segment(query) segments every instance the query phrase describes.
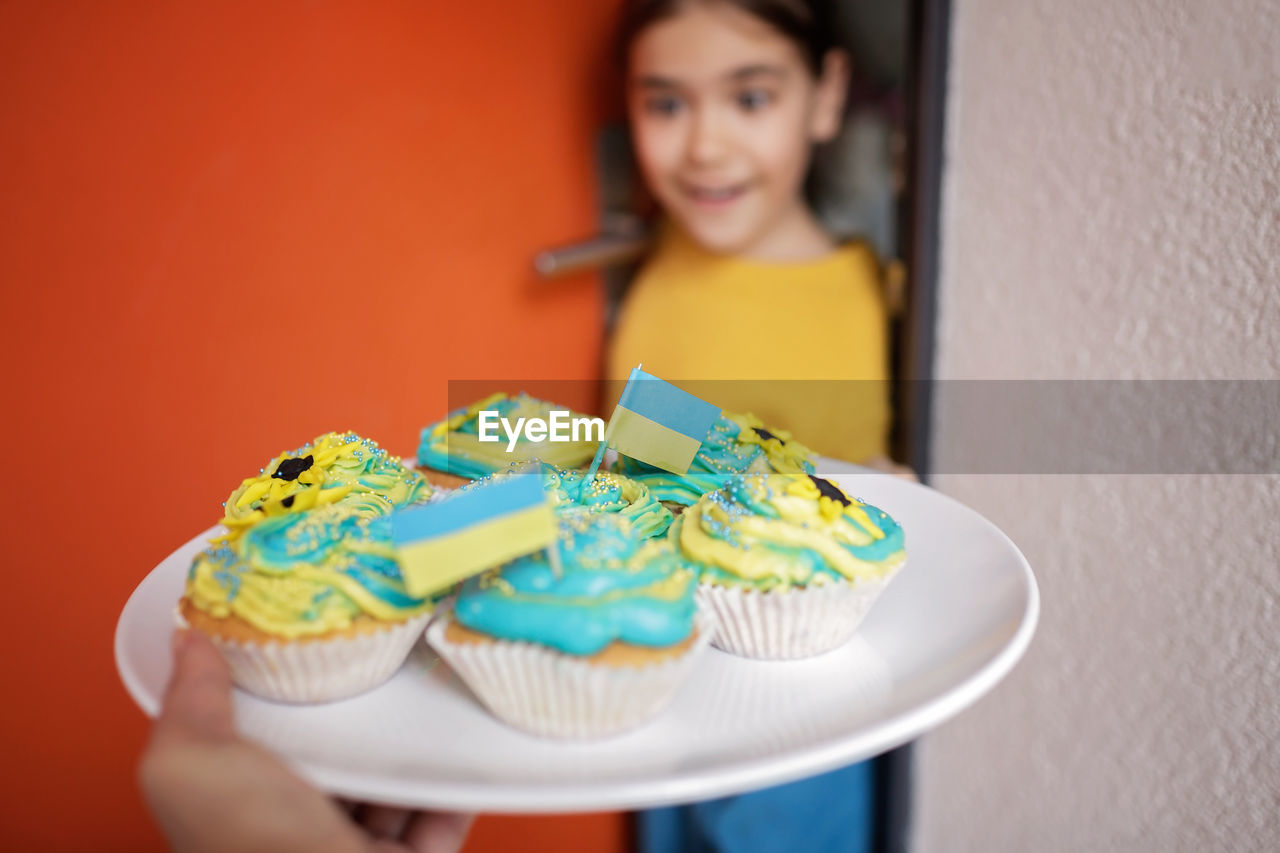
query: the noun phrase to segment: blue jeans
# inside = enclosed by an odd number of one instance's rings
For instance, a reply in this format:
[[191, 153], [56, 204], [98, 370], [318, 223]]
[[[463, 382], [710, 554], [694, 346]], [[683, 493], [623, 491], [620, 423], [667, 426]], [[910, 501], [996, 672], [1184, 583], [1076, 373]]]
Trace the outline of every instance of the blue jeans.
[[871, 760], [832, 772], [769, 789], [687, 805], [654, 809], [637, 814], [637, 853], [767, 853], [771, 851], [817, 851], [821, 853], [867, 853], [871, 849], [873, 780]]

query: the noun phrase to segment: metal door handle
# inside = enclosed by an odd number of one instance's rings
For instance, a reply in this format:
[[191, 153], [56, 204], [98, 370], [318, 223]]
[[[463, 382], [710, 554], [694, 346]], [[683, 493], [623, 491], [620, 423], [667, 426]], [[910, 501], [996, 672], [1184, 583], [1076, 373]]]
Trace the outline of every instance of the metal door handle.
[[637, 217], [627, 214], [615, 214], [606, 218], [603, 233], [584, 241], [544, 250], [536, 255], [533, 265], [539, 274], [547, 278], [556, 277], [586, 270], [602, 269], [627, 263], [638, 259], [650, 245], [650, 236], [646, 227]]

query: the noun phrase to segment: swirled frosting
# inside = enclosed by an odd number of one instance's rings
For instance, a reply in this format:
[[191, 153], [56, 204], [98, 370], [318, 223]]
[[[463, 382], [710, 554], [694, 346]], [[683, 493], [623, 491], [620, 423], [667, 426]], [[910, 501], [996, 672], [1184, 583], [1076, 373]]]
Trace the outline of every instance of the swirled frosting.
[[696, 578], [667, 540], [639, 541], [629, 523], [619, 516], [578, 513], [561, 517], [558, 545], [561, 567], [559, 573], [549, 564], [545, 551], [529, 555], [466, 580], [454, 606], [454, 618], [465, 627], [505, 640], [534, 642], [571, 655], [593, 655], [615, 641], [639, 646], [668, 647], [687, 639], [694, 628]]
[[905, 561], [903, 529], [882, 510], [851, 497], [830, 481], [810, 475], [751, 474], [732, 478], [727, 486], [704, 497], [678, 517], [669, 534], [677, 543], [683, 556], [698, 565], [702, 583], [765, 589], [797, 587], [886, 575]]
[[615, 467], [622, 473], [646, 485], [656, 499], [686, 506], [693, 504], [705, 494], [723, 487], [733, 475], [748, 473], [814, 473], [813, 452], [790, 437], [787, 431], [766, 429], [761, 421], [752, 414], [722, 414], [704, 440], [686, 474], [680, 475], [656, 468], [625, 456], [619, 456]]
[[416, 461], [423, 466], [474, 479], [503, 470], [513, 462], [538, 459], [565, 467], [583, 466], [593, 458], [598, 442], [588, 440], [531, 442], [522, 434], [511, 452], [507, 452], [508, 440], [502, 430], [498, 431], [499, 441], [482, 443], [479, 439], [479, 416], [481, 411], [495, 411], [514, 426], [518, 418], [536, 418], [547, 420], [552, 409], [569, 412], [568, 418], [582, 418], [586, 416], [522, 393], [513, 397], [503, 393], [495, 393], [464, 409], [454, 410], [443, 420], [425, 427], [421, 433]]
[[269, 462], [257, 476], [245, 479], [224, 503], [225, 518], [221, 522], [229, 528], [231, 538], [264, 519], [340, 502], [358, 507], [365, 515], [386, 515], [394, 508], [424, 501], [431, 495], [433, 489], [421, 474], [405, 467], [398, 458], [389, 454], [375, 442], [352, 433], [330, 432], [297, 449], [284, 452]]
[[584, 472], [562, 468], [545, 462], [525, 462], [511, 464], [507, 469], [462, 487], [468, 489], [478, 487], [487, 482], [511, 476], [540, 472], [543, 480], [543, 488], [556, 512], [562, 515], [584, 510], [593, 513], [617, 514], [631, 523], [637, 535], [643, 538], [657, 537], [666, 532], [673, 519], [672, 513], [654, 498], [643, 484], [622, 475], [607, 471], [598, 471], [589, 485], [583, 488]]
[[234, 615], [267, 633], [284, 638], [313, 636], [347, 628], [361, 615], [381, 620], [404, 620], [431, 608], [432, 601], [411, 596], [405, 590], [392, 540], [390, 516], [365, 514], [359, 506], [339, 503], [301, 512], [270, 517], [251, 527], [231, 544], [214, 544], [196, 556], [188, 574], [186, 596], [195, 607], [219, 619]]

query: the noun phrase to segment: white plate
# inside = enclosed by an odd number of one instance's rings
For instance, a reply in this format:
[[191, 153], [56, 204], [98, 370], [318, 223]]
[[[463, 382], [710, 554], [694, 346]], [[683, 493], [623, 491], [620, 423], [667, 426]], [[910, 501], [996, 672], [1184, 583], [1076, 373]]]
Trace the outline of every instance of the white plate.
[[[936, 491], [884, 475], [842, 472], [834, 477], [848, 492], [888, 511], [905, 529], [908, 560], [850, 643], [821, 657], [789, 662], [749, 662], [711, 648], [660, 718], [628, 735], [582, 745], [540, 740], [497, 723], [423, 642], [392, 681], [362, 696], [330, 704], [298, 707], [275, 704], [236, 690], [237, 724], [244, 734], [274, 750], [319, 787], [340, 795], [374, 802], [471, 811], [532, 813], [637, 808], [706, 799], [791, 781], [877, 755], [939, 725], [976, 701], [1010, 671], [1031, 640], [1039, 610], [1037, 587], [1025, 558], [1004, 534], [980, 515]], [[149, 574], [132, 594], [119, 619], [115, 640], [116, 662], [127, 690], [148, 715], [156, 715], [171, 666], [168, 638], [190, 560], [202, 547], [211, 530], [180, 547]], [[824, 460], [821, 473], [864, 470]]]

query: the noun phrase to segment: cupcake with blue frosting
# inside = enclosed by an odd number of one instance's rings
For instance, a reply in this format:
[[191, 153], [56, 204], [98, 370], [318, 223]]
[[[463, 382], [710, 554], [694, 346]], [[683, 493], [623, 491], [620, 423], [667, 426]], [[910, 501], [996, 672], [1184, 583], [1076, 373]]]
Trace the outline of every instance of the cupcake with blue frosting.
[[[495, 393], [467, 407], [450, 412], [445, 418], [422, 429], [416, 458], [419, 467], [445, 476], [436, 478], [440, 484], [452, 486], [504, 470], [514, 462], [540, 460], [565, 468], [583, 466], [591, 461], [600, 437], [580, 426], [575, 436], [571, 421], [590, 417], [522, 393], [514, 395]], [[512, 447], [509, 438], [498, 426], [503, 417], [514, 427], [521, 420], [537, 419], [550, 423], [555, 411], [564, 423], [559, 426], [569, 441], [530, 441], [522, 431]], [[488, 427], [482, 437], [482, 414], [486, 419]], [[497, 440], [481, 440], [497, 436]]]
[[556, 562], [545, 551], [528, 555], [468, 579], [458, 593], [451, 614], [435, 619], [428, 631], [428, 641], [490, 711], [509, 725], [541, 736], [574, 739], [601, 737], [636, 727], [661, 712], [711, 637], [712, 623], [699, 612], [695, 598], [696, 578], [668, 540], [641, 540], [621, 516], [578, 512], [560, 516]]
[[777, 659], [811, 656], [840, 646], [851, 637], [874, 602], [906, 559], [903, 530], [886, 512], [850, 496], [832, 481], [811, 475], [768, 474], [735, 477], [723, 488], [708, 494], [677, 518], [669, 534], [682, 556], [699, 570], [698, 603], [715, 614], [718, 627], [714, 645], [745, 657]]
[[686, 473], [676, 474], [625, 456], [619, 456], [614, 466], [617, 471], [645, 485], [656, 499], [675, 511], [696, 503], [702, 496], [725, 486], [735, 475], [754, 473], [812, 474], [815, 470], [812, 451], [795, 440], [784, 430], [767, 428], [755, 415], [722, 413], [708, 433]]
[[246, 528], [241, 536], [227, 542], [216, 542], [194, 558], [179, 607], [179, 624], [206, 634], [223, 653], [236, 685], [265, 698], [287, 702], [322, 702], [351, 696], [383, 683], [399, 668], [431, 617], [435, 601], [407, 593], [395, 554], [389, 515], [369, 515], [360, 505], [335, 502], [303, 512], [274, 515]]

